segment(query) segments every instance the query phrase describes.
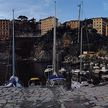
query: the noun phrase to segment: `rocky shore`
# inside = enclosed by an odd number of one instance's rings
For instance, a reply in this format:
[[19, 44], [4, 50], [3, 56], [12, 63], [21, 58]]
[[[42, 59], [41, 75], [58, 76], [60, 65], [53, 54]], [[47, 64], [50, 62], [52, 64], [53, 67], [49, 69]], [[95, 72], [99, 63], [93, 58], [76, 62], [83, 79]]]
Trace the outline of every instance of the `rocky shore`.
[[33, 86], [26, 88], [18, 88], [12, 87], [8, 88], [4, 87], [0, 87], [0, 108], [108, 108], [108, 84], [106, 83], [105, 83], [98, 86], [88, 85], [90, 86], [81, 86], [80, 88], [76, 89], [77, 88], [70, 90], [66, 90], [64, 87], [60, 86], [55, 86], [50, 88], [38, 86]]

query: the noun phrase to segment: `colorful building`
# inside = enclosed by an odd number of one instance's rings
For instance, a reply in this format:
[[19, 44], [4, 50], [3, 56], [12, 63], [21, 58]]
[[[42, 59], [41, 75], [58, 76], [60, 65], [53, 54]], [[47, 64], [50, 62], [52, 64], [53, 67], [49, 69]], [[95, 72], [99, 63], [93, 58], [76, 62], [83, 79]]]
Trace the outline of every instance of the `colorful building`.
[[9, 38], [10, 34], [10, 20], [2, 19], [0, 19], [0, 40], [7, 40]]
[[78, 28], [79, 24], [79, 21], [77, 20], [73, 20], [65, 22], [66, 26], [70, 28], [70, 29], [74, 29]]
[[[50, 17], [43, 19], [40, 20], [40, 27], [41, 35], [43, 35], [47, 33], [48, 31], [53, 29], [54, 27], [54, 17], [50, 16]], [[58, 19], [56, 17], [56, 26], [58, 26]]]
[[108, 34], [107, 27], [108, 23], [108, 19], [107, 18], [99, 17], [97, 18], [93, 18], [93, 28], [97, 30], [97, 33], [102, 35], [107, 36]]

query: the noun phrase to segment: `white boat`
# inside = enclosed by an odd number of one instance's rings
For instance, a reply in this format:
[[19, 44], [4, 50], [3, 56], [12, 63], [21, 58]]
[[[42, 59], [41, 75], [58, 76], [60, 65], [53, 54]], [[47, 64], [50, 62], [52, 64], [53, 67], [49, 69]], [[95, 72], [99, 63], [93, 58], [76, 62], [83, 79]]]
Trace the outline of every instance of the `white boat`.
[[45, 68], [44, 73], [47, 73], [53, 71], [53, 69], [52, 65], [48, 65], [46, 69]]
[[66, 72], [66, 69], [62, 67], [59, 71], [59, 72], [63, 73], [61, 72]]
[[99, 70], [102, 72], [108, 72], [108, 68], [107, 70], [105, 67], [106, 66], [102, 67], [103, 68]]

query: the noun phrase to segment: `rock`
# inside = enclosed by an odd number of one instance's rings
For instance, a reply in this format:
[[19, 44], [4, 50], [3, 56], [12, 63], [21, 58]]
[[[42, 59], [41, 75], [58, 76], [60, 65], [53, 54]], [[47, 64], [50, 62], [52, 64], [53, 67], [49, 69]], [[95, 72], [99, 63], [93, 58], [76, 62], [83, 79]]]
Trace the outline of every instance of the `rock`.
[[0, 104], [6, 104], [6, 100], [4, 99], [2, 100], [0, 100]]

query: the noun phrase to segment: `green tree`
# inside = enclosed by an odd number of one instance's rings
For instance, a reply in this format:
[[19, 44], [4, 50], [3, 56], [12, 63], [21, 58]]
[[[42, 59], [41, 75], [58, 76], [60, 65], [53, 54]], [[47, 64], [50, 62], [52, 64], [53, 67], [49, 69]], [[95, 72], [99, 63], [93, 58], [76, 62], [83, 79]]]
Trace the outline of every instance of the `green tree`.
[[22, 21], [27, 21], [28, 19], [28, 17], [22, 15], [18, 16], [17, 20], [18, 19]]

